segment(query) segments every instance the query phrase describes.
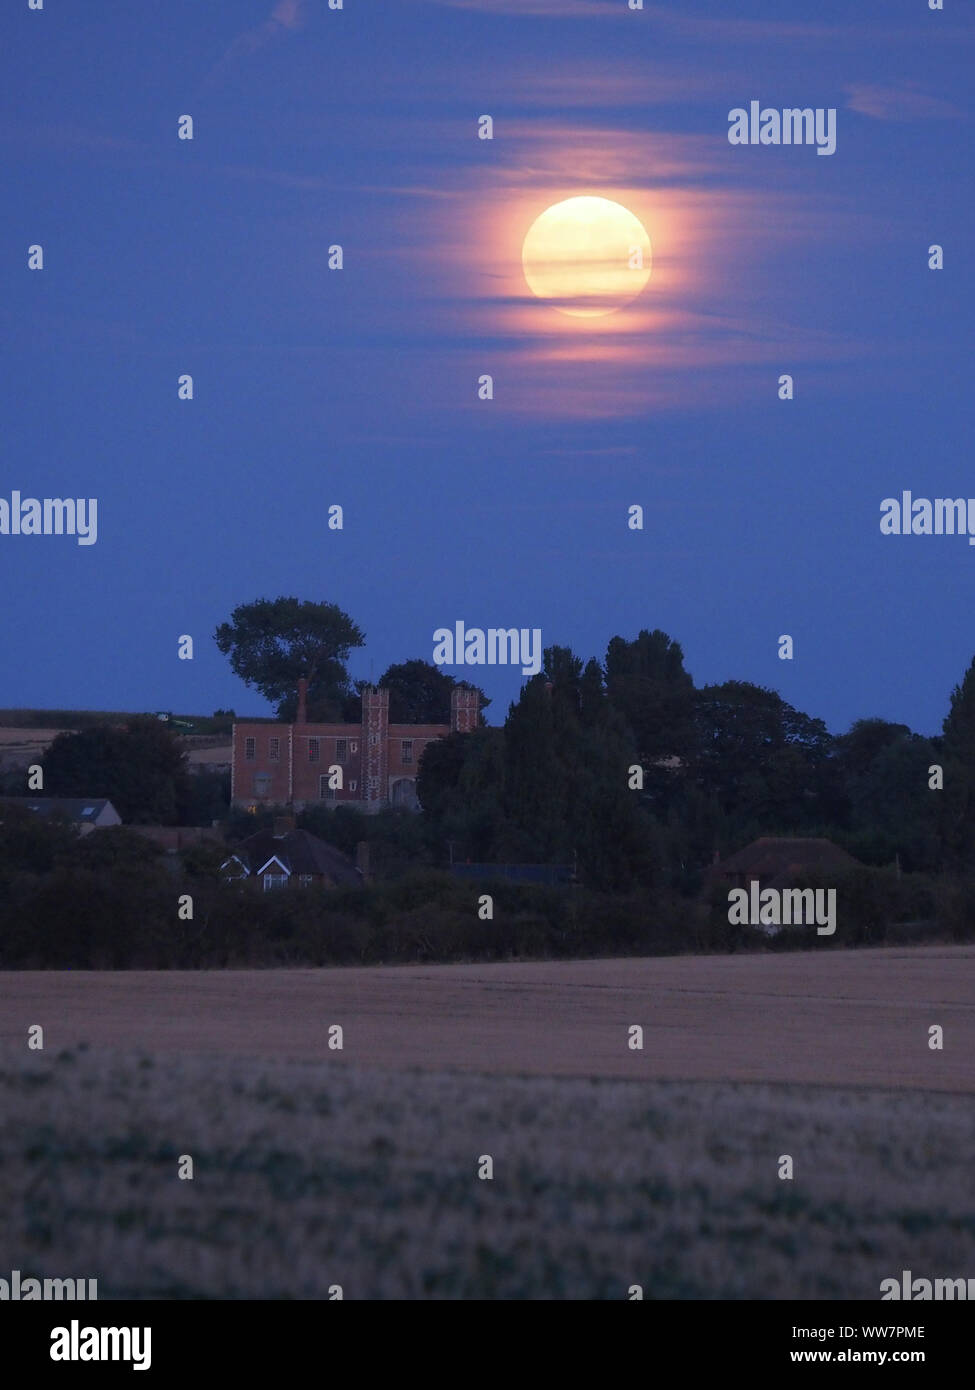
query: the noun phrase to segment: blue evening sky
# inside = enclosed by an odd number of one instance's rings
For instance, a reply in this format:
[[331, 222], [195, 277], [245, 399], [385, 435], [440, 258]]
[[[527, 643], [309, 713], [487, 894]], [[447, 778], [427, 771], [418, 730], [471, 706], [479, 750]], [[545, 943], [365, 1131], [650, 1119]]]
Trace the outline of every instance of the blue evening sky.
[[[211, 634], [239, 602], [284, 594], [339, 603], [367, 633], [351, 674], [377, 677], [390, 662], [432, 655], [436, 627], [541, 627], [544, 641], [602, 658], [609, 638], [660, 626], [679, 642], [697, 684], [736, 678], [768, 685], [836, 731], [873, 714], [934, 734], [975, 649], [975, 550], [962, 537], [882, 537], [879, 502], [887, 496], [972, 497], [972, 10], [959, 0], [931, 13], [925, 0], [673, 0], [630, 12], [624, 0], [347, 0], [339, 12], [322, 0], [46, 0], [42, 11], [8, 0], [0, 24], [2, 415], [0, 495], [97, 497], [98, 540], [0, 535], [0, 705], [268, 713], [263, 700], [233, 677]], [[521, 238], [545, 206], [575, 194], [605, 194], [638, 213], [653, 242], [654, 274], [639, 300], [593, 327], [531, 297], [520, 271]], [[837, 108], [837, 150], [728, 144], [728, 112], [755, 99], [765, 106]], [[453, 668], [486, 688], [497, 723], [524, 679], [516, 669]], [[796, 400], [778, 400], [779, 374], [795, 375]], [[193, 373], [195, 400], [177, 400], [179, 374]], [[929, 244], [944, 245], [945, 270], [928, 270]], [[795, 661], [776, 658], [781, 633], [794, 636]], [[195, 660], [177, 660], [179, 635], [194, 636]], [[480, 374], [494, 376], [494, 401], [476, 399]], [[631, 503], [645, 507], [644, 531], [626, 528]], [[493, 116], [494, 141], [477, 140], [477, 117]], [[44, 270], [27, 270], [29, 245], [44, 246]], [[176, 139], [181, 114], [194, 117], [193, 142]], [[344, 531], [326, 528], [332, 503], [344, 506]], [[345, 268], [327, 269], [328, 246], [338, 243]]]

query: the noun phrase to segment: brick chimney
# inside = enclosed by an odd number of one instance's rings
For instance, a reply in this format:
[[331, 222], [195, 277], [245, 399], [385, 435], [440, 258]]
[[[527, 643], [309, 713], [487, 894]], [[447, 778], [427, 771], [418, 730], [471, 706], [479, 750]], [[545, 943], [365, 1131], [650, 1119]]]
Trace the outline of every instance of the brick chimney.
[[307, 723], [307, 697], [308, 681], [304, 676], [298, 679], [298, 699], [297, 710], [295, 720], [296, 724], [303, 724]]

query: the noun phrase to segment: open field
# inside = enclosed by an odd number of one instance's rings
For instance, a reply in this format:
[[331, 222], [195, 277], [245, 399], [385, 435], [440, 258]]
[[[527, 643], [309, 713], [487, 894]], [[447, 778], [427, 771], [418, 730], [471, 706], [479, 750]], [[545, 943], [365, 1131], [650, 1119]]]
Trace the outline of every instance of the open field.
[[[31, 1054], [7, 1045], [0, 1053], [0, 1268], [45, 1277], [98, 1278], [100, 1297], [326, 1297], [339, 1283], [345, 1298], [625, 1299], [631, 1284], [642, 1284], [645, 1298], [879, 1298], [881, 1280], [907, 1269], [929, 1277], [975, 1276], [975, 1190], [971, 1179], [972, 1107], [968, 1097], [813, 1088], [358, 1071], [342, 1061], [255, 1064], [225, 1057], [148, 1056], [69, 1050]], [[180, 1154], [194, 1160], [193, 1181], [176, 1177]], [[794, 1180], [777, 1177], [782, 1154], [795, 1160]], [[483, 1155], [493, 1157], [493, 1178], [476, 1176]]]
[[29, 746], [45, 747], [57, 737], [61, 732], [71, 732], [58, 728], [50, 728], [16, 727], [0, 726], [0, 747]]
[[[72, 733], [72, 728], [36, 727], [28, 725], [0, 725], [0, 769], [25, 767], [31, 762], [41, 760], [52, 742], [62, 733]], [[231, 762], [232, 738], [228, 735], [189, 735], [182, 741], [191, 767], [219, 767]], [[132, 716], [117, 716], [118, 723]], [[110, 716], [106, 716], [105, 723], [111, 722]]]
[[[685, 1080], [786, 1082], [971, 1092], [975, 1090], [975, 946], [942, 946], [750, 955], [463, 965], [182, 972], [14, 972], [0, 975], [0, 1042], [23, 1046], [29, 1024], [43, 1023], [49, 1051], [85, 1042], [122, 1056], [143, 1050], [298, 1060], [334, 1059], [339, 1065], [373, 1068], [430, 1068], [438, 1071]], [[344, 1028], [344, 1051], [328, 1052], [328, 1028], [333, 1023]], [[644, 1027], [644, 1050], [630, 1051], [627, 1029], [634, 1023]], [[938, 1023], [944, 1030], [943, 1051], [928, 1049], [928, 1028]]]
[[[100, 1297], [326, 1298], [337, 1283], [346, 1298], [624, 1299], [636, 1283], [648, 1298], [879, 1298], [881, 1280], [909, 1269], [927, 1277], [975, 1278], [975, 1190], [970, 1169], [975, 1127], [975, 948], [926, 949], [444, 967], [178, 973], [19, 972], [0, 976], [0, 1271], [98, 1279]], [[45, 1050], [27, 1050], [27, 1027], [45, 1026]], [[627, 1049], [629, 1024], [645, 1027], [643, 1052]], [[945, 1051], [927, 1049], [927, 1028], [943, 1025]], [[343, 1026], [344, 1050], [328, 1050], [328, 1027]], [[179, 1156], [193, 1157], [193, 1181], [177, 1178]], [[793, 1180], [778, 1177], [781, 1155], [793, 1157]], [[493, 1178], [477, 1177], [483, 1155], [493, 1158]]]
[[56, 728], [6, 727], [0, 726], [0, 771], [10, 768], [26, 767], [31, 763], [40, 761], [52, 742], [63, 730]]

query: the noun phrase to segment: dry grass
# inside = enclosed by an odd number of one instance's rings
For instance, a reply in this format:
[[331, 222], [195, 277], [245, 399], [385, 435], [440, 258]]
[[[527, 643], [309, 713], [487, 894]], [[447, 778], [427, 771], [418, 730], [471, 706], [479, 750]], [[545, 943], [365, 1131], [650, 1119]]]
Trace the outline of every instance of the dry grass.
[[[337, 1282], [347, 1298], [623, 1299], [636, 1282], [648, 1298], [878, 1298], [880, 1280], [907, 1268], [933, 1277], [975, 1275], [975, 1186], [971, 1178], [972, 1104], [963, 1096], [787, 1086], [356, 1071], [339, 1054], [318, 1063], [246, 1061], [223, 1056], [121, 1055], [103, 1049], [29, 1053], [23, 1042], [0, 1053], [0, 1276], [15, 1268], [43, 1277], [96, 1277], [103, 1297], [323, 1298]], [[796, 1160], [794, 1182], [777, 1178], [778, 1157], [787, 1152]], [[181, 1153], [194, 1158], [194, 1181], [176, 1178]], [[479, 1154], [494, 1159], [493, 1181], [476, 1178]]]

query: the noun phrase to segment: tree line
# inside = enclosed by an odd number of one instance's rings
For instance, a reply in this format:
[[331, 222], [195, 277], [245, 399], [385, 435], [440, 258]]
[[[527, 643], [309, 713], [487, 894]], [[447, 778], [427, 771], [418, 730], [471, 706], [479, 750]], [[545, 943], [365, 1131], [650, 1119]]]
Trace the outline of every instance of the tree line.
[[[538, 953], [728, 946], [724, 912], [700, 913], [712, 863], [761, 835], [826, 836], [865, 866], [848, 888], [847, 928], [832, 945], [885, 939], [891, 922], [936, 921], [955, 940], [975, 929], [971, 875], [975, 846], [975, 660], [951, 693], [941, 734], [925, 738], [899, 722], [863, 718], [839, 735], [768, 688], [736, 680], [696, 687], [678, 643], [661, 630], [644, 629], [633, 640], [614, 635], [602, 660], [584, 660], [562, 645], [546, 648], [542, 672], [525, 683], [502, 723], [429, 743], [418, 768], [419, 815], [391, 810], [368, 817], [348, 807], [308, 806], [297, 822], [352, 856], [360, 840], [368, 842], [374, 883], [350, 896], [317, 892], [279, 904], [230, 898], [218, 878], [223, 849], [199, 846], [165, 868], [158, 855], [104, 830], [75, 843], [67, 827], [22, 824], [6, 812], [0, 832], [0, 917], [18, 909], [28, 945], [48, 917], [77, 918], [81, 902], [108, 901], [99, 920], [131, 917], [132, 893], [150, 893], [140, 909], [145, 922], [156, 920], [164, 964], [182, 939], [188, 952], [236, 941], [233, 916], [253, 922], [245, 959], [263, 960], [265, 926], [302, 959], [330, 959], [344, 939], [348, 959], [398, 959], [400, 948], [434, 958], [495, 949], [505, 933], [469, 923], [472, 885], [446, 880], [447, 862], [572, 864], [576, 880], [566, 891], [508, 887], [512, 914], [523, 924], [516, 951], [532, 940]], [[124, 727], [91, 728], [56, 739], [43, 759], [45, 795], [110, 796], [125, 821], [197, 824], [220, 820], [229, 845], [271, 820], [275, 807], [254, 816], [229, 807], [226, 780], [189, 775], [177, 739], [159, 720], [135, 718]], [[342, 652], [361, 636], [334, 607], [279, 600], [259, 631], [237, 609], [225, 647], [240, 656], [239, 673], [277, 703], [279, 718], [293, 714], [298, 679], [311, 669], [309, 715], [357, 719], [361, 687], [348, 680]], [[448, 723], [452, 677], [429, 663], [416, 659], [391, 666], [380, 679], [390, 690], [394, 722]], [[179, 877], [192, 879], [209, 903], [210, 934], [172, 925], [173, 886]], [[329, 936], [337, 912], [347, 926]]]

